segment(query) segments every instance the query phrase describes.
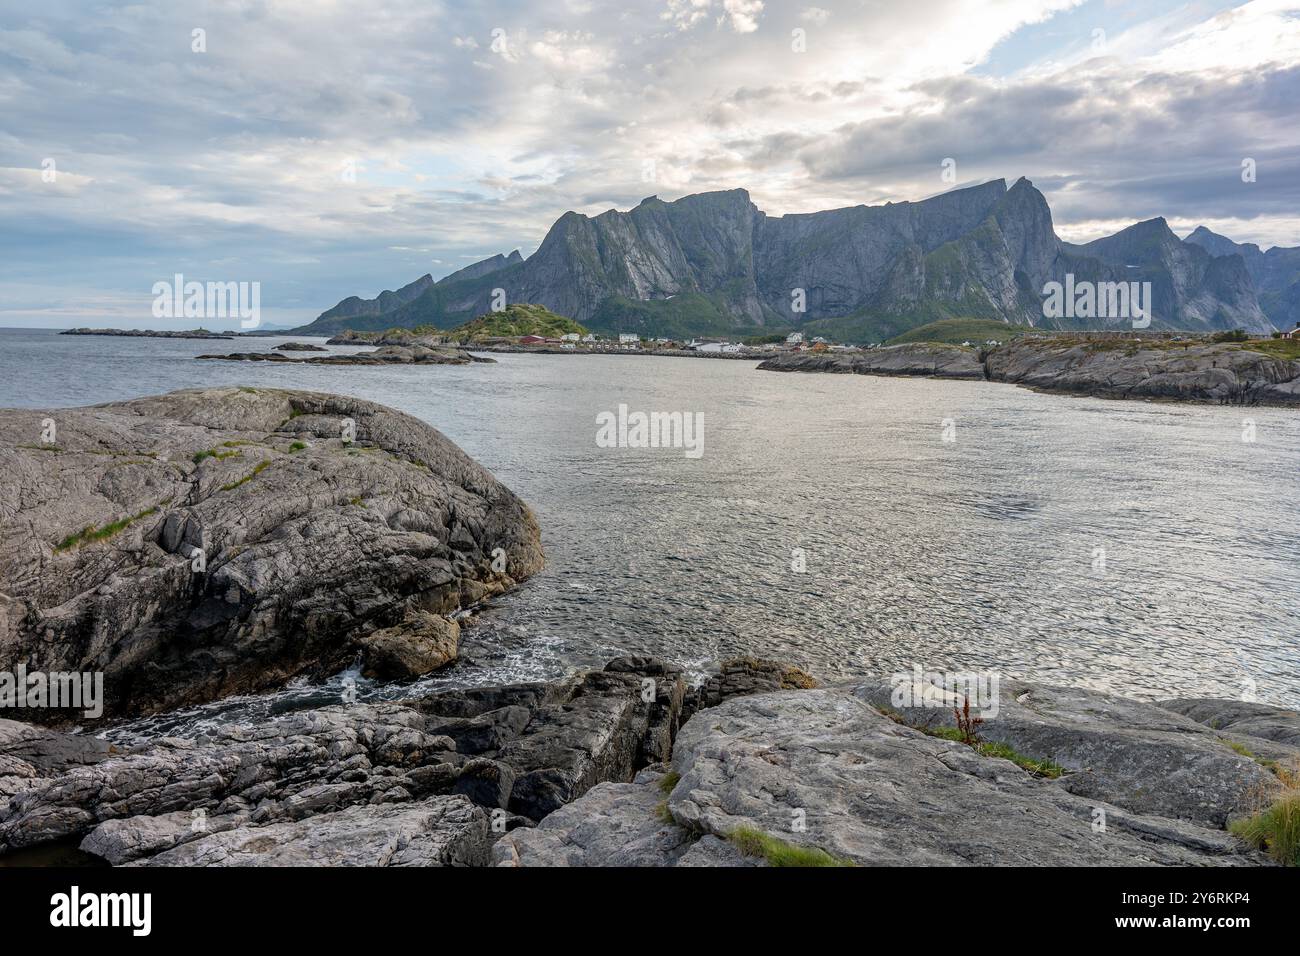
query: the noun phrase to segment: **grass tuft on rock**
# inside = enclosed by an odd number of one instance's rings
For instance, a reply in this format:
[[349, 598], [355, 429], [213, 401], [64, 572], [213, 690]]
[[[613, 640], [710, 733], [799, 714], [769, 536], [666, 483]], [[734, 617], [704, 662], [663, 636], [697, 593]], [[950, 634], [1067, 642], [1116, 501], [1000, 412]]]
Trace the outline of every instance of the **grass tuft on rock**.
[[230, 491], [252, 480], [258, 474], [271, 465], [270, 461], [265, 460], [258, 463], [251, 472], [241, 478], [221, 486], [220, 491]]
[[1064, 768], [1050, 760], [1037, 760], [1019, 753], [1009, 746], [1002, 743], [982, 741], [969, 742], [958, 728], [952, 727], [941, 726], [917, 728], [927, 735], [960, 743], [967, 743], [983, 756], [1009, 760], [1033, 775], [1053, 779], [1059, 778], [1064, 772]]
[[150, 515], [157, 513], [159, 509], [155, 506], [144, 510], [137, 514], [106, 525], [99, 528], [88, 526], [79, 532], [69, 535], [57, 544], [54, 549], [55, 553], [64, 551], [111, 537], [127, 527], [134, 522]]
[[222, 460], [227, 458], [241, 455], [242, 453], [237, 450], [221, 451], [215, 448], [196, 452], [192, 459], [194, 464], [199, 464], [208, 457], [218, 460]]
[[1289, 866], [1300, 866], [1300, 790], [1289, 789], [1270, 806], [1249, 818], [1233, 821], [1229, 826], [1229, 831], [1256, 848], [1265, 851], [1278, 863]]
[[680, 775], [674, 771], [668, 771], [658, 782], [658, 786], [661, 792], [665, 794], [671, 794], [681, 779]]
[[741, 826], [731, 831], [727, 838], [741, 853], [747, 856], [763, 858], [770, 867], [850, 867], [856, 865], [849, 861], [836, 857], [817, 847], [809, 847], [792, 844], [752, 827]]

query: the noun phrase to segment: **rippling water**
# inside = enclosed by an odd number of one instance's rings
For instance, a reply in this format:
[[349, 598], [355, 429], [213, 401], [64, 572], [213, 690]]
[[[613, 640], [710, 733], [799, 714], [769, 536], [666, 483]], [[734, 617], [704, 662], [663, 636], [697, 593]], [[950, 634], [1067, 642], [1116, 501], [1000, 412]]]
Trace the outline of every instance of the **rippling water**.
[[[193, 386], [231, 383], [316, 389], [357, 395], [405, 410], [437, 426], [529, 502], [541, 522], [548, 569], [485, 612], [463, 638], [464, 663], [413, 688], [364, 684], [363, 695], [400, 696], [436, 686], [551, 677], [628, 652], [653, 653], [701, 670], [718, 658], [749, 653], [797, 662], [824, 678], [907, 669], [984, 669], [1144, 697], [1256, 695], [1260, 700], [1300, 706], [1300, 414], [1290, 410], [1168, 405], [1048, 396], [1001, 384], [758, 372], [752, 362], [611, 356], [498, 355], [499, 364], [425, 368], [301, 367], [195, 361], [201, 352], [267, 349], [283, 339], [213, 342], [96, 338], [0, 331], [0, 406], [81, 405]], [[702, 412], [706, 424], [704, 457], [692, 461], [679, 450], [597, 448], [596, 415], [623, 403], [640, 410]], [[335, 682], [233, 701], [147, 724], [183, 733], [213, 721], [339, 698]], [[1242, 441], [1244, 418], [1256, 422], [1256, 441]], [[806, 573], [792, 571], [793, 550], [803, 549]], [[943, 442], [943, 420], [952, 419], [956, 441]]]

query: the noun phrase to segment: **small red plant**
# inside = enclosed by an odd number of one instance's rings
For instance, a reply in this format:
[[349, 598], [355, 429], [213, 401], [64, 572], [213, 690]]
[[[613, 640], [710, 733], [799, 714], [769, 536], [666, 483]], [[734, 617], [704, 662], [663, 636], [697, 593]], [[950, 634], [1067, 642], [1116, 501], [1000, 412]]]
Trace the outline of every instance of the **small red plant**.
[[962, 734], [962, 742], [973, 747], [978, 741], [975, 728], [984, 722], [980, 716], [971, 717], [969, 697], [963, 699], [963, 708], [953, 708], [958, 731]]

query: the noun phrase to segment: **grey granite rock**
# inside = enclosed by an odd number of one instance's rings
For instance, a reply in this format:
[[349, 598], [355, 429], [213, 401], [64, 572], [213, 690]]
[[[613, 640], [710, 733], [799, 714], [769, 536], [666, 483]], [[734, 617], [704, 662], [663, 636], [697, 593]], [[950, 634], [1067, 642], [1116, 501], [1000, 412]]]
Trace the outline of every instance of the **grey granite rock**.
[[[0, 851], [79, 837], [85, 850], [116, 863], [143, 859], [226, 830], [262, 828], [331, 816], [350, 809], [412, 804], [453, 793], [489, 810], [510, 807], [507, 827], [533, 821], [603, 781], [627, 781], [656, 754], [670, 750], [684, 692], [679, 672], [652, 658], [614, 661], [617, 670], [592, 672], [550, 685], [526, 684], [445, 692], [406, 703], [355, 703], [287, 714], [253, 726], [227, 726], [194, 740], [165, 738], [124, 750], [91, 738], [0, 720]], [[444, 729], [475, 745], [476, 754], [461, 753]], [[365, 829], [360, 812], [346, 819]]]
[[351, 807], [336, 812], [313, 816], [310, 820], [241, 827], [205, 835], [131, 865], [156, 866], [365, 866], [388, 867], [425, 866], [481, 866], [487, 863], [492, 839], [488, 819], [483, 810], [461, 796], [439, 796], [414, 804], [378, 807]]
[[705, 865], [745, 865], [750, 862], [729, 844], [706, 835], [704, 847], [699, 847], [700, 836], [661, 816], [666, 797], [659, 785], [663, 774], [640, 775], [634, 783], [601, 783], [577, 801], [552, 813], [535, 828], [512, 830], [492, 847], [492, 863], [507, 867], [603, 866], [654, 867]]
[[1250, 349], [1250, 345], [1158, 342], [1116, 339], [1086, 340], [1076, 336], [1019, 338], [981, 353], [966, 347], [928, 343], [893, 346], [854, 353], [785, 353], [761, 362], [759, 370], [926, 376], [1004, 382], [1041, 390], [1120, 399], [1145, 399], [1243, 405], [1300, 405], [1300, 362], [1281, 359]]
[[[1086, 799], [1053, 782], [1031, 776], [1009, 761], [980, 755], [967, 745], [926, 735], [888, 719], [866, 701], [843, 688], [775, 693], [734, 699], [695, 716], [680, 730], [672, 763], [681, 778], [668, 798], [668, 810], [681, 826], [724, 839], [740, 826], [755, 829], [792, 844], [818, 848], [840, 858], [865, 865], [1123, 865], [1258, 864], [1265, 861], [1220, 830], [1128, 811], [1099, 799]], [[1153, 772], [1150, 786], [1158, 789], [1164, 781]], [[567, 809], [579, 814], [581, 801]]]
[[809, 352], [785, 353], [763, 361], [757, 368], [768, 371], [821, 372], [894, 376], [922, 376], [979, 380], [984, 380], [984, 367], [976, 350], [967, 348], [920, 343], [885, 347], [859, 352]]
[[[188, 391], [87, 408], [0, 412], [0, 670], [25, 665], [49, 671], [103, 671], [107, 716], [148, 712], [276, 686], [294, 676], [334, 673], [373, 643], [379, 669], [399, 660], [407, 673], [448, 659], [446, 642], [437, 654], [420, 622], [454, 613], [513, 586], [543, 566], [537, 525], [528, 507], [436, 430], [409, 415], [357, 399], [308, 392], [223, 388]], [[58, 437], [52, 448], [41, 445], [44, 419], [54, 420]], [[412, 653], [397, 647], [409, 621]], [[196, 570], [196, 549], [202, 548], [206, 565]]]
[[[1221, 829], [1229, 819], [1256, 809], [1261, 794], [1277, 787], [1277, 780], [1266, 768], [1236, 752], [1209, 728], [1161, 707], [1099, 692], [1049, 686], [1004, 678], [1000, 680], [998, 710], [975, 729], [980, 740], [1004, 744], [1031, 760], [1051, 760], [1068, 771], [1057, 783], [1064, 790], [1145, 815], [1157, 815]], [[893, 683], [859, 685], [856, 695], [876, 706], [893, 709], [908, 725], [923, 727], [955, 727], [953, 705], [894, 708]]]

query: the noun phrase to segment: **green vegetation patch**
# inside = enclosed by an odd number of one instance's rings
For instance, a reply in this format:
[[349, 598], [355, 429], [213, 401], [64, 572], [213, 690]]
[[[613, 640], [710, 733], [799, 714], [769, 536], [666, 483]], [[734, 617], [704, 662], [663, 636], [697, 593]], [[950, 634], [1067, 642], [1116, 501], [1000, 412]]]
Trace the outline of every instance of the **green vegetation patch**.
[[668, 771], [658, 782], [659, 789], [665, 794], [670, 794], [674, 790], [681, 778], [679, 774], [674, 771]]
[[503, 311], [485, 313], [454, 329], [448, 334], [452, 337], [463, 341], [493, 337], [514, 337], [533, 335], [551, 338], [558, 338], [566, 334], [586, 335], [588, 330], [572, 319], [554, 313], [540, 305], [518, 303], [507, 306]]
[[1300, 790], [1289, 789], [1269, 807], [1249, 818], [1232, 822], [1228, 827], [1231, 832], [1254, 847], [1268, 853], [1276, 862], [1289, 866], [1300, 866]]
[[855, 865], [850, 861], [836, 857], [817, 847], [807, 847], [789, 843], [755, 828], [742, 826], [728, 833], [728, 839], [743, 855], [762, 858], [770, 867], [850, 867]]
[[270, 466], [271, 462], [267, 459], [258, 463], [250, 473], [241, 478], [226, 484], [220, 487], [220, 491], [228, 491], [238, 487], [250, 481], [257, 475]]
[[941, 319], [909, 330], [888, 340], [885, 344], [892, 345], [925, 342], [959, 345], [967, 341], [978, 347], [988, 340], [1007, 341], [1012, 338], [1034, 331], [1030, 326], [1009, 324], [1001, 321], [984, 319]]
[[307, 448], [307, 444], [301, 441], [294, 441], [289, 447], [290, 454], [292, 453], [303, 450]]
[[54, 549], [56, 553], [64, 551], [98, 541], [106, 540], [135, 522], [158, 512], [159, 508], [155, 506], [144, 510], [134, 515], [98, 528], [89, 526], [76, 533], [69, 535], [57, 544]]
[[241, 455], [241, 451], [233, 450], [222, 451], [217, 448], [196, 452], [192, 459], [195, 464], [201, 463], [204, 459], [209, 458], [220, 460]]
[[1300, 339], [1286, 338], [1259, 340], [1251, 341], [1240, 346], [1239, 350], [1259, 353], [1269, 357], [1286, 361], [1300, 361]]

